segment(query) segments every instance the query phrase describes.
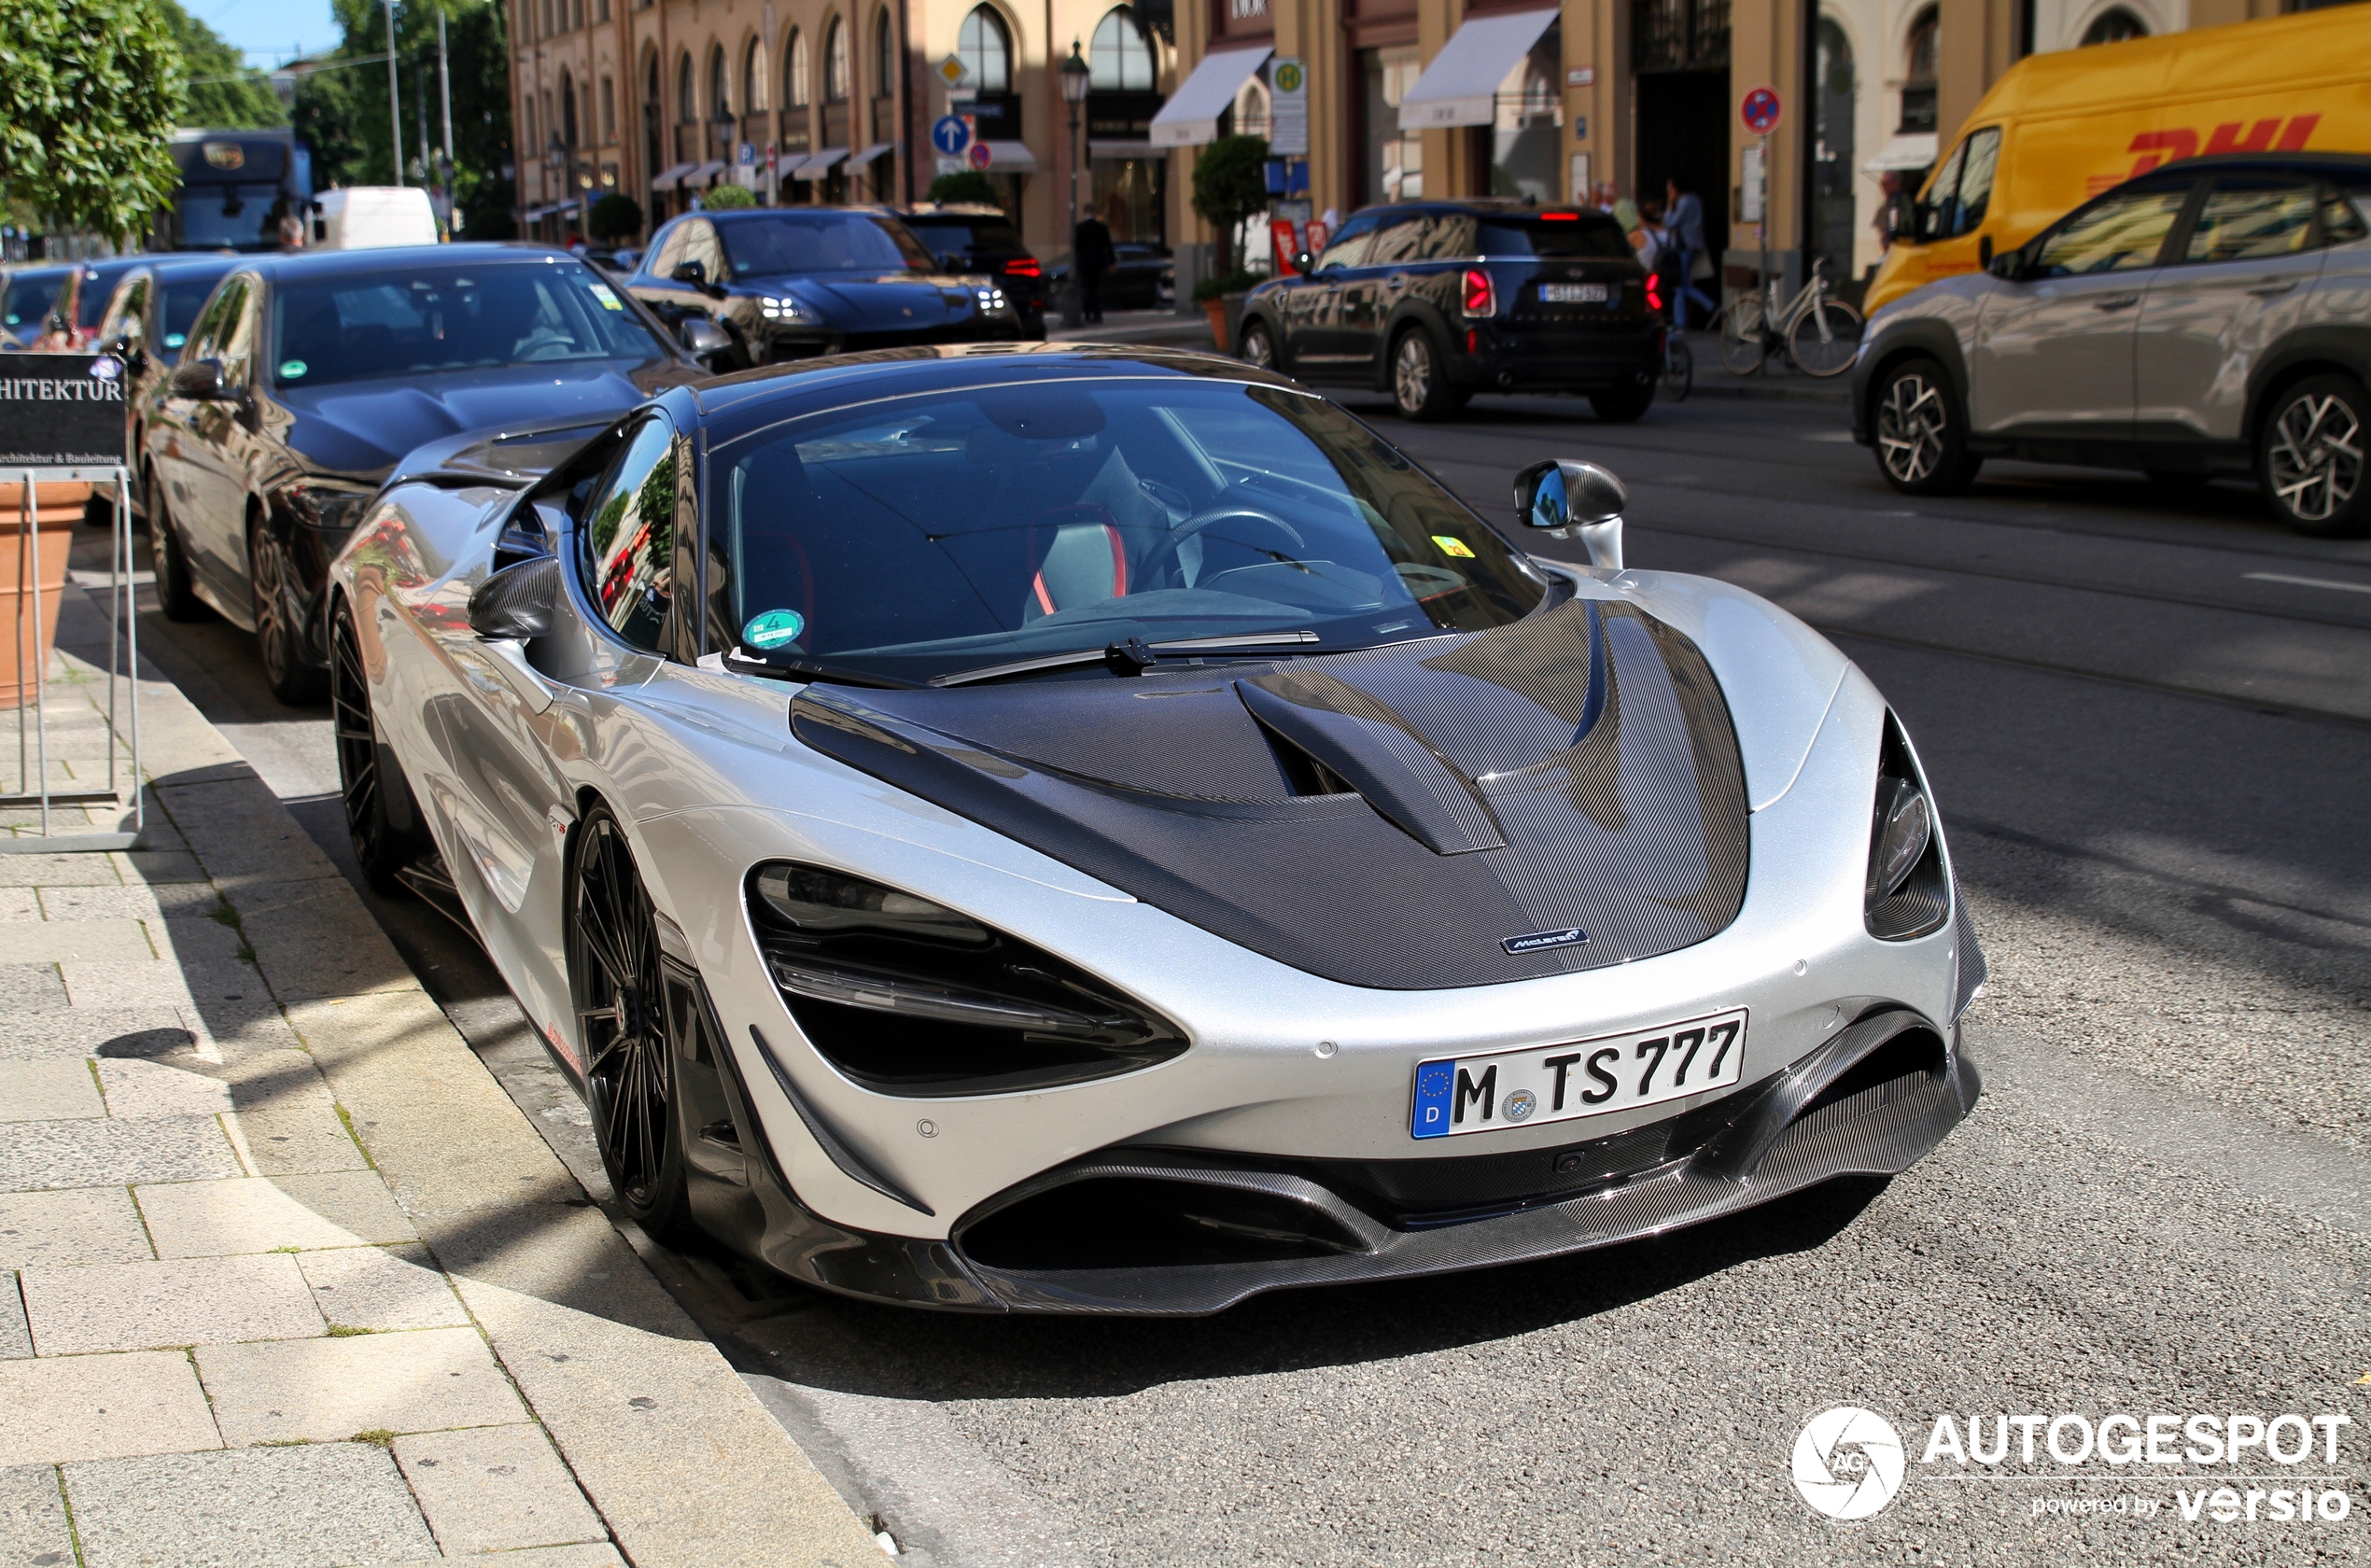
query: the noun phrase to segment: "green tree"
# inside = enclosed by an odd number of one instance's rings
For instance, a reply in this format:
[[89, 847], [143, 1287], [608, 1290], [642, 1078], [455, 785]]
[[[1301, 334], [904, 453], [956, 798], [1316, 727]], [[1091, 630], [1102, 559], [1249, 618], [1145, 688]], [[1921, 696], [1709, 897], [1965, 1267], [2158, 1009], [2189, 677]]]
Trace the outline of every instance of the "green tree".
[[[452, 92], [456, 197], [461, 237], [475, 239], [507, 238], [512, 233], [513, 181], [501, 171], [512, 160], [506, 9], [498, 0], [416, 0], [396, 7], [402, 167], [407, 171], [419, 155], [424, 102], [431, 147], [441, 148], [443, 137], [436, 51], [439, 3], [446, 15]], [[298, 133], [314, 150], [316, 185], [388, 184], [396, 179], [398, 159], [391, 158], [386, 67], [383, 60], [361, 63], [386, 49], [385, 13], [377, 0], [332, 0], [344, 37], [336, 51], [300, 81], [292, 119]]]
[[1207, 146], [1194, 167], [1192, 203], [1195, 211], [1218, 231], [1225, 273], [1231, 275], [1242, 270], [1236, 242], [1242, 222], [1265, 210], [1268, 201], [1265, 167], [1270, 153], [1264, 137], [1232, 134]]
[[150, 0], [0, 0], [0, 187], [10, 203], [42, 214], [57, 228], [95, 232], [119, 240], [145, 231], [155, 209], [171, 203], [179, 177], [168, 147], [185, 97], [182, 62], [162, 18]]
[[985, 173], [968, 169], [935, 176], [929, 189], [928, 200], [936, 203], [979, 203], [1002, 208], [1002, 199], [994, 184]]
[[612, 192], [601, 197], [591, 208], [586, 217], [586, 231], [596, 243], [614, 244], [634, 238], [640, 233], [643, 224], [643, 209], [633, 198], [617, 192]]
[[758, 204], [754, 193], [746, 187], [732, 182], [714, 186], [703, 193], [703, 204], [706, 209], [720, 210], [752, 207]]
[[189, 88], [180, 123], [195, 128], [239, 129], [275, 127], [288, 123], [288, 115], [264, 74], [246, 67], [242, 55], [173, 0], [155, 0], [162, 20], [182, 57]]

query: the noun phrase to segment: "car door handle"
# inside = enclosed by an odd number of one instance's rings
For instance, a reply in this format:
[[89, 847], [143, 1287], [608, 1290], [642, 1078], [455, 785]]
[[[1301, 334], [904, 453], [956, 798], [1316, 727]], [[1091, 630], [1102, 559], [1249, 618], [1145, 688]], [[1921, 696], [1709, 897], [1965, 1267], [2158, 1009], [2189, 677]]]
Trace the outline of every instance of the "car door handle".
[[2261, 297], [2275, 297], [2294, 290], [2297, 285], [2296, 279], [2267, 281], [2250, 287], [2247, 290], [2251, 295]]
[[2140, 298], [2139, 294], [2130, 294], [2094, 301], [2094, 308], [2102, 311], [2113, 311], [2131, 307], [2139, 302]]

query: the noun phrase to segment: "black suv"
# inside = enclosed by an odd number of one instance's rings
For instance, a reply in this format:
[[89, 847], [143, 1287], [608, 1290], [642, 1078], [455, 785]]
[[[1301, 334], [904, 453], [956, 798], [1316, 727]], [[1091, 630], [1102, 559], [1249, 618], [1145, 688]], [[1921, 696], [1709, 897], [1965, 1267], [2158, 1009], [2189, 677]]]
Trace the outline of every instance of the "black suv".
[[903, 211], [900, 215], [905, 225], [947, 271], [992, 276], [1021, 314], [1024, 336], [1040, 341], [1045, 340], [1045, 269], [1027, 246], [1018, 230], [1001, 209], [984, 204], [950, 203]]
[[1368, 208], [1354, 214], [1316, 257], [1297, 258], [1298, 275], [1264, 283], [1246, 300], [1237, 342], [1240, 357], [1307, 381], [1389, 389], [1402, 415], [1419, 421], [1448, 417], [1476, 391], [1582, 393], [1603, 420], [1635, 421], [1653, 400], [1663, 327], [1648, 299], [1646, 275], [1618, 222], [1596, 211], [1540, 208], [1474, 199]]

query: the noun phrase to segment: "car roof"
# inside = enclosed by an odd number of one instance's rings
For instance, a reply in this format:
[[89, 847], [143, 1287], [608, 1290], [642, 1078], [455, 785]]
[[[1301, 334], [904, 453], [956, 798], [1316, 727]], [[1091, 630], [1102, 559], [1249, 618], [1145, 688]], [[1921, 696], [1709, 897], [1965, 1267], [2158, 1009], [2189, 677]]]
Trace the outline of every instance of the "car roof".
[[899, 217], [903, 216], [891, 207], [878, 204], [819, 204], [787, 206], [709, 209], [681, 217], [703, 217], [720, 223], [745, 221], [758, 217], [850, 213], [877, 217]]
[[2137, 185], [2188, 181], [2205, 174], [2245, 173], [2310, 175], [2350, 186], [2371, 185], [2371, 154], [2302, 151], [2288, 152], [2238, 152], [2199, 156], [2164, 164], [2125, 183]]
[[1001, 383], [1156, 376], [1221, 380], [1298, 392], [1304, 391], [1287, 378], [1228, 357], [1186, 349], [1053, 341], [1046, 343], [987, 343], [894, 349], [807, 359], [738, 372], [697, 384], [688, 391], [711, 425], [712, 440], [724, 441], [779, 420], [828, 409], [860, 397], [868, 400]]
[[468, 242], [449, 244], [266, 254], [241, 258], [232, 264], [254, 270], [269, 278], [353, 275], [432, 264], [532, 264], [536, 262], [583, 264], [568, 253], [552, 246], [522, 242]]
[[1391, 211], [1416, 214], [1466, 214], [1480, 217], [1523, 218], [1539, 217], [1549, 212], [1567, 213], [1611, 217], [1581, 203], [1550, 203], [1544, 206], [1516, 198], [1465, 198], [1461, 199], [1435, 199], [1379, 203], [1360, 208], [1353, 217], [1367, 213]]

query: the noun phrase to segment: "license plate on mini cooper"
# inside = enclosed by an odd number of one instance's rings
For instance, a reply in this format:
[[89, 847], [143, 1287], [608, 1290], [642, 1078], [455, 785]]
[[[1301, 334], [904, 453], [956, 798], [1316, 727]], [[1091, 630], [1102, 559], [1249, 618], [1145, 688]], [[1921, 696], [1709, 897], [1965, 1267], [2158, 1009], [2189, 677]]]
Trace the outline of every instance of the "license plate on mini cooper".
[[1572, 1120], [1652, 1105], [1737, 1084], [1742, 1072], [1747, 1012], [1741, 1009], [1667, 1026], [1569, 1043], [1421, 1062], [1416, 1069], [1410, 1134], [1419, 1139], [1456, 1136]]
[[1545, 283], [1538, 285], [1538, 297], [1542, 303], [1606, 303], [1608, 299], [1608, 286], [1601, 283], [1570, 284]]

